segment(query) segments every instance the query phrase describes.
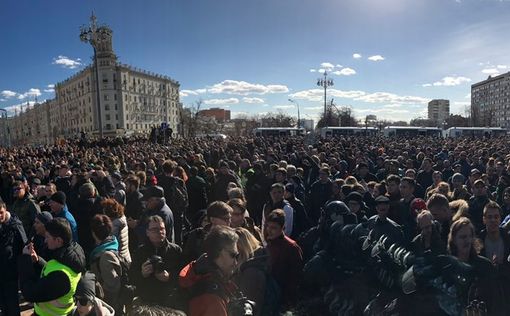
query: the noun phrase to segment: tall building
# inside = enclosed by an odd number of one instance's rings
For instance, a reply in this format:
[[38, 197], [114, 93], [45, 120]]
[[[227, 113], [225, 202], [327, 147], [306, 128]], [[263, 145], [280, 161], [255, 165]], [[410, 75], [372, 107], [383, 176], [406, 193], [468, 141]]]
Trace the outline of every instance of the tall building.
[[475, 126], [501, 127], [510, 128], [510, 72], [504, 74], [492, 77], [490, 76], [486, 80], [476, 83], [471, 86], [471, 117]]
[[442, 126], [443, 122], [449, 117], [450, 113], [450, 104], [449, 100], [439, 99], [433, 99], [435, 100], [431, 100], [428, 104], [428, 119], [434, 122], [438, 126]]
[[55, 85], [55, 99], [49, 100], [23, 112], [16, 116], [7, 118], [3, 128], [0, 128], [0, 139], [6, 144], [44, 144], [53, 143], [56, 139], [78, 136], [82, 132], [94, 136], [99, 136], [101, 125], [103, 134], [110, 137], [149, 132], [152, 127], [165, 124], [177, 134], [180, 130], [180, 114], [183, 106], [179, 101], [179, 83], [169, 77], [142, 70], [119, 62], [113, 50], [111, 29], [106, 26], [96, 27], [96, 18], [91, 16], [91, 28], [101, 35], [101, 39], [94, 42], [97, 66], [97, 71], [94, 63], [67, 79]]
[[216, 121], [221, 122], [229, 121], [231, 118], [231, 111], [220, 108], [209, 108], [211, 109], [207, 109], [199, 111], [198, 115], [208, 117], [212, 117], [216, 119]]

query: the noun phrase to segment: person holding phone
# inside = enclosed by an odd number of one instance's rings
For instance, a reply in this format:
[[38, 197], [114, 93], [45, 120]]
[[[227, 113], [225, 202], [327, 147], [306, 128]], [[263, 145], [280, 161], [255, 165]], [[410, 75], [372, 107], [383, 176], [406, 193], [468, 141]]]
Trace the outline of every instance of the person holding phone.
[[22, 223], [18, 217], [8, 211], [4, 202], [0, 200], [0, 269], [3, 273], [0, 273], [0, 310], [6, 315], [20, 315], [20, 310], [18, 302], [18, 271], [16, 262], [18, 255], [20, 255], [27, 239]]

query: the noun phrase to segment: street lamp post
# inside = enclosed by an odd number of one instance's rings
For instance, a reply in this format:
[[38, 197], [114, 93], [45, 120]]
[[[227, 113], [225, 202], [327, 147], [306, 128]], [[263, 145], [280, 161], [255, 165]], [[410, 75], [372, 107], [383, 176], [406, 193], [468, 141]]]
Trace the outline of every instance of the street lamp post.
[[297, 121], [298, 130], [301, 126], [300, 115], [300, 112], [299, 103], [294, 100], [289, 98], [288, 101], [290, 101], [292, 103], [296, 104], [298, 113], [298, 123]]
[[103, 27], [97, 27], [95, 14], [93, 12], [90, 19], [91, 22], [89, 27], [83, 26], [80, 29], [80, 38], [82, 42], [89, 43], [93, 47], [94, 55], [94, 64], [96, 84], [96, 100], [97, 104], [99, 135], [100, 139], [102, 139], [103, 135], [102, 114], [100, 102], [100, 89], [98, 69], [97, 52], [98, 45], [105, 39], [109, 30]]
[[333, 80], [331, 79], [327, 79], [327, 75], [328, 75], [326, 71], [324, 71], [324, 78], [319, 78], [317, 81], [317, 86], [320, 86], [324, 88], [324, 118], [326, 118], [327, 106], [327, 88], [334, 85]]

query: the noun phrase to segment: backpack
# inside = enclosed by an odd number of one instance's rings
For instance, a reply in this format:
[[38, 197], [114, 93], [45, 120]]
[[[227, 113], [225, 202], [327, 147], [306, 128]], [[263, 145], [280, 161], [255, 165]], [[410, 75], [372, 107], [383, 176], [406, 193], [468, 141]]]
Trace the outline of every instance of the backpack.
[[193, 286], [188, 296], [188, 300], [204, 294], [211, 294], [219, 297], [226, 302], [227, 312], [227, 316], [249, 316], [253, 315], [253, 311], [255, 306], [254, 302], [249, 300], [238, 290], [234, 292], [228, 291], [221, 282], [213, 280], [204, 280], [199, 282]]
[[[114, 254], [119, 261], [120, 265], [120, 269], [119, 273], [120, 277], [120, 287], [118, 295], [118, 300], [120, 304], [125, 305], [130, 305], [135, 297], [135, 286], [130, 284], [129, 277], [128, 273], [130, 264], [125, 258], [121, 257], [117, 251], [108, 251]], [[96, 283], [96, 296], [101, 299], [104, 299], [104, 291], [101, 284], [102, 279], [101, 276], [97, 276]], [[97, 270], [100, 271], [99, 266], [99, 257], [95, 262], [97, 266]]]
[[275, 316], [280, 315], [281, 299], [282, 296], [280, 287], [276, 281], [271, 275], [271, 274], [266, 272], [266, 281], [264, 297], [264, 303], [262, 307], [260, 315], [269, 316]]
[[179, 214], [185, 211], [185, 210], [188, 205], [188, 198], [186, 189], [183, 185], [181, 181], [172, 177], [172, 183], [169, 187], [169, 192], [165, 195], [166, 201], [169, 206], [173, 212], [177, 212]]

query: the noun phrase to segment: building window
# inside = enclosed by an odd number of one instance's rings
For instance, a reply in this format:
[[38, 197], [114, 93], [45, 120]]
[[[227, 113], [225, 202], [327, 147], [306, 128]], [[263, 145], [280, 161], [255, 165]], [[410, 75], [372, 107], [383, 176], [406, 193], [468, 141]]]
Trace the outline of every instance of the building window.
[[110, 110], [110, 108], [108, 104], [105, 105], [105, 110], [108, 110], [106, 111]]
[[114, 100], [117, 100], [117, 94], [114, 94]]
[[106, 114], [106, 116], [105, 116], [107, 121], [111, 120], [110, 119], [110, 114]]
[[106, 93], [104, 96], [104, 100], [107, 101], [108, 100], [108, 96]]
[[106, 124], [106, 128], [107, 130], [111, 130], [111, 124]]

